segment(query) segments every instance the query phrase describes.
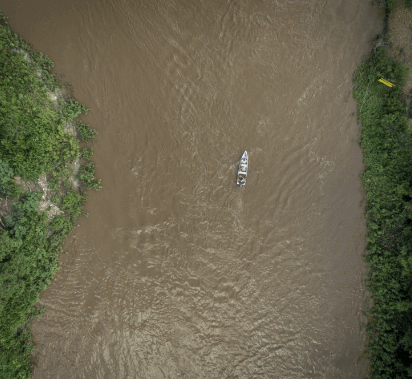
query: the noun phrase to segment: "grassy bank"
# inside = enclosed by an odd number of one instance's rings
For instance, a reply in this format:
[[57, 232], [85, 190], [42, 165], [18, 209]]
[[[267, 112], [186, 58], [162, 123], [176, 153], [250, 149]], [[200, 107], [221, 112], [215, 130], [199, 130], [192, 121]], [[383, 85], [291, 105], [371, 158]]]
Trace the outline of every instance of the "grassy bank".
[[[388, 1], [386, 5], [387, 15], [383, 34], [376, 37], [374, 48], [370, 56], [364, 60], [355, 73], [353, 96], [357, 103], [358, 118], [362, 125], [360, 144], [363, 151], [365, 168], [362, 177], [367, 199], [368, 247], [365, 255], [369, 266], [367, 285], [374, 303], [365, 313], [368, 318], [367, 326], [368, 340], [367, 348], [372, 378], [385, 378], [390, 379], [412, 377], [412, 208], [412, 144], [410, 94], [404, 92], [405, 85], [409, 80], [409, 68], [390, 54], [387, 23], [398, 4], [394, 1]], [[393, 88], [378, 81], [382, 78], [393, 83]]]
[[91, 147], [80, 148], [80, 141], [85, 142], [93, 139], [96, 132], [88, 125], [76, 120], [79, 115], [88, 111], [85, 106], [75, 101], [72, 95], [63, 95], [63, 84], [50, 72], [54, 65], [48, 58], [36, 52], [8, 27], [7, 18], [0, 12], [0, 308], [0, 378], [27, 378], [31, 376], [31, 355], [33, 347], [31, 340], [30, 323], [35, 316], [40, 316], [43, 310], [36, 306], [40, 294], [51, 281], [58, 269], [58, 257], [62, 250], [62, 243], [76, 225], [77, 218], [85, 213], [81, 210], [87, 200], [86, 189], [101, 189], [100, 182], [94, 178], [95, 166], [91, 160], [93, 152]]

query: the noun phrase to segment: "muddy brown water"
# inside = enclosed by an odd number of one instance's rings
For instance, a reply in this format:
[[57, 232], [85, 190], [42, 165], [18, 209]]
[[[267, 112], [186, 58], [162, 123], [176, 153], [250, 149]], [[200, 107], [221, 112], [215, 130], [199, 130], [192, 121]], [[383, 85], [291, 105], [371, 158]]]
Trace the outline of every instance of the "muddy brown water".
[[[362, 280], [366, 269], [362, 256], [366, 245], [360, 174], [363, 168], [361, 151], [358, 146], [359, 126], [350, 114], [356, 110], [351, 94], [353, 71], [370, 48], [370, 40], [382, 27], [382, 16], [374, 5], [358, 0], [243, 1], [139, 0], [2, 0], [0, 4], [13, 29], [56, 63], [54, 71], [73, 84], [75, 97], [91, 110], [83, 119], [99, 130], [94, 158], [104, 189], [90, 193], [85, 217], [64, 246], [70, 253], [61, 257], [61, 269], [40, 299], [47, 308], [44, 317], [33, 324], [36, 362], [33, 378], [356, 378], [363, 376], [365, 334], [360, 331], [362, 303], [367, 298]], [[235, 186], [237, 165], [244, 150], [249, 152], [250, 164], [246, 188]]]

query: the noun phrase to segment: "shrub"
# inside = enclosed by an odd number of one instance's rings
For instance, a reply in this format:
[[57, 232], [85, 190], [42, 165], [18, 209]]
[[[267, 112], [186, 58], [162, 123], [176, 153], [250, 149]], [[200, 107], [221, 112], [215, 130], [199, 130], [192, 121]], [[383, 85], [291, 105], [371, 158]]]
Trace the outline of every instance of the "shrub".
[[14, 175], [13, 171], [10, 167], [7, 162], [0, 160], [0, 197], [9, 197], [16, 198], [20, 196], [23, 192], [22, 186], [16, 183], [13, 179]]
[[91, 139], [93, 143], [97, 134], [98, 136], [98, 132], [94, 129], [89, 126], [91, 125], [86, 124], [81, 121], [79, 121], [77, 125], [77, 129], [78, 129], [81, 136], [83, 142], [87, 142]]
[[60, 109], [62, 120], [63, 118], [64, 122], [71, 121], [78, 117], [81, 113], [85, 113], [86, 114], [88, 113], [88, 109], [82, 104], [78, 103], [77, 101], [72, 100], [68, 102], [62, 102], [60, 105], [61, 111]]
[[96, 166], [93, 162], [89, 161], [82, 165], [79, 172], [79, 177], [82, 183], [86, 189], [92, 189], [99, 190], [102, 188], [100, 184], [102, 179], [96, 180], [95, 176], [95, 172]]
[[93, 155], [93, 148], [91, 147], [85, 147], [81, 152], [81, 157], [85, 159], [87, 161], [85, 162], [90, 162]]
[[37, 211], [40, 193], [26, 193], [21, 200], [13, 205], [14, 211], [8, 218], [7, 229], [0, 233], [0, 336], [0, 378], [25, 378], [30, 376], [30, 356], [32, 349], [29, 330], [24, 329], [16, 333], [19, 327], [29, 322], [34, 316], [40, 314], [35, 308], [40, 293], [50, 282], [57, 270], [57, 251], [51, 249], [46, 236], [46, 226], [47, 216]]
[[13, 170], [10, 167], [7, 162], [0, 160], [0, 196], [5, 196], [8, 194], [10, 183], [12, 180], [14, 176]]
[[[355, 87], [353, 95], [358, 107], [358, 117], [362, 125], [360, 145], [363, 151], [366, 170], [361, 176], [366, 190], [367, 202], [366, 212], [368, 224], [368, 232], [367, 239], [369, 243], [366, 253], [369, 269], [367, 285], [375, 304], [365, 312], [370, 321], [366, 329], [369, 336], [368, 352], [373, 378], [406, 378], [411, 373], [412, 335], [412, 238], [412, 135], [405, 117], [407, 104], [402, 100], [402, 90], [409, 70], [400, 63], [390, 59], [385, 48], [379, 48], [356, 70], [354, 80]], [[386, 87], [377, 80], [382, 77], [395, 84], [392, 88]]]
[[81, 211], [87, 198], [85, 193], [81, 192], [80, 193], [75, 190], [71, 190], [62, 198], [61, 205], [61, 209], [67, 213], [72, 221], [73, 223], [81, 215]]

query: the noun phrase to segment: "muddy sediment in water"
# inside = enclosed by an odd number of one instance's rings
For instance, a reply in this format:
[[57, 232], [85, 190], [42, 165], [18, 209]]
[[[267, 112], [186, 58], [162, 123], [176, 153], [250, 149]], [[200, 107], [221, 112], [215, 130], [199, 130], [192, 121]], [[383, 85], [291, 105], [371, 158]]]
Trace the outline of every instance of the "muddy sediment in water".
[[[359, 175], [363, 169], [362, 155], [357, 142], [361, 128], [350, 114], [357, 109], [351, 97], [353, 71], [370, 48], [370, 40], [381, 28], [383, 14], [369, 3], [349, 0], [343, 2], [307, 1], [294, 2], [232, 1], [73, 1], [34, 0], [0, 3], [14, 30], [55, 62], [55, 71], [73, 84], [75, 98], [91, 110], [83, 120], [99, 131], [93, 158], [104, 189], [90, 194], [86, 210], [91, 216], [82, 219], [64, 247], [70, 253], [61, 258], [61, 268], [40, 300], [47, 309], [43, 317], [33, 325], [36, 367], [32, 378], [360, 378], [366, 366], [362, 357], [365, 335], [360, 329], [362, 305], [366, 298], [363, 282], [366, 224], [361, 203], [363, 196]], [[247, 185], [241, 189], [236, 186], [237, 165], [244, 150], [250, 155]]]

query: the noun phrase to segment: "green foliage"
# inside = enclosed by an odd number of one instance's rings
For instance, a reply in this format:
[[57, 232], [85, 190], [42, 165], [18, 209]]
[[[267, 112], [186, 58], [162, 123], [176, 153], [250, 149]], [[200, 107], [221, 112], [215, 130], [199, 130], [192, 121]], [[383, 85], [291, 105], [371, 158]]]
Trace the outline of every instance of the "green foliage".
[[51, 237], [50, 242], [51, 246], [59, 246], [65, 239], [67, 235], [69, 235], [73, 228], [73, 224], [70, 219], [62, 215], [56, 215], [50, 224], [50, 230], [54, 232]]
[[[412, 336], [412, 188], [412, 133], [408, 126], [406, 104], [402, 99], [402, 90], [409, 70], [400, 63], [392, 61], [384, 48], [380, 48], [361, 64], [355, 73], [353, 96], [358, 106], [358, 117], [362, 125], [360, 145], [363, 151], [366, 170], [361, 176], [366, 190], [367, 202], [368, 237], [369, 245], [366, 253], [369, 269], [367, 285], [374, 301], [374, 306], [367, 310], [366, 314], [373, 321], [366, 326], [369, 337], [368, 349], [373, 378], [407, 378], [411, 372]], [[395, 87], [390, 88], [377, 81], [381, 77], [395, 84]]]
[[46, 225], [47, 216], [37, 211], [39, 203], [39, 193], [26, 193], [21, 200], [13, 204], [14, 212], [9, 216], [6, 230], [1, 232], [0, 237], [0, 333], [0, 377], [20, 377], [24, 378], [30, 376], [30, 355], [32, 348], [30, 341], [30, 333], [25, 329], [20, 333], [16, 332], [18, 328], [30, 321], [38, 313], [35, 309], [35, 305], [38, 301], [40, 292], [44, 290], [53, 277], [57, 270], [57, 250], [51, 248], [47, 240]]
[[3, 197], [8, 195], [11, 182], [12, 182], [14, 175], [13, 171], [10, 167], [7, 162], [0, 160], [0, 196]]
[[98, 133], [95, 129], [91, 128], [89, 124], [86, 124], [81, 121], [79, 121], [77, 125], [77, 129], [78, 129], [81, 136], [83, 142], [87, 142], [91, 139], [93, 143], [95, 139], [95, 137]]
[[88, 109], [82, 104], [81, 104], [76, 101], [72, 100], [68, 102], [63, 102], [60, 104], [61, 110], [61, 116], [62, 118], [65, 122], [74, 120], [77, 117], [82, 113], [88, 114]]
[[88, 162], [90, 162], [93, 155], [93, 148], [91, 147], [85, 147], [81, 152], [81, 157], [85, 159]]
[[[72, 100], [60, 103], [61, 111], [57, 112], [48, 94], [48, 90], [54, 89], [58, 83], [49, 71], [53, 66], [52, 62], [38, 53], [31, 51], [27, 45], [6, 26], [0, 26], [0, 159], [8, 162], [15, 174], [25, 179], [33, 179], [50, 170], [59, 162], [65, 162], [78, 154], [78, 144], [73, 135], [64, 132], [62, 126], [65, 122], [72, 120], [81, 113], [88, 113], [87, 108], [76, 101]], [[12, 49], [25, 49], [30, 51], [31, 62], [25, 61], [24, 54]], [[40, 81], [35, 68], [41, 67], [44, 80]]]
[[13, 171], [10, 167], [7, 162], [0, 160], [0, 197], [8, 197], [17, 198], [23, 193], [22, 186], [16, 183], [13, 179], [14, 175]]
[[[41, 293], [51, 281], [57, 270], [58, 255], [62, 250], [61, 245], [73, 228], [77, 219], [82, 214], [82, 208], [87, 199], [85, 192], [70, 190], [60, 199], [61, 187], [69, 188], [72, 162], [80, 156], [79, 143], [72, 134], [64, 130], [64, 124], [75, 119], [79, 114], [88, 112], [87, 108], [72, 99], [60, 103], [58, 109], [50, 99], [48, 91], [53, 91], [62, 86], [50, 71], [54, 65], [50, 59], [34, 51], [18, 36], [9, 29], [6, 18], [0, 11], [0, 197], [22, 197], [13, 204], [13, 210], [0, 229], [0, 378], [25, 379], [31, 376], [31, 354], [33, 347], [29, 326], [34, 317], [41, 315], [42, 310], [35, 307]], [[40, 193], [27, 192], [22, 196], [22, 187], [13, 180], [15, 174], [25, 180], [36, 180], [45, 172], [53, 174], [47, 185], [56, 194], [51, 201], [58, 204], [65, 215], [57, 215], [49, 222], [46, 212], [38, 212]], [[99, 188], [100, 181], [94, 178], [95, 167], [91, 161], [93, 149], [85, 149], [82, 154], [88, 163], [79, 171], [86, 188]], [[93, 139], [97, 132], [85, 124], [81, 124], [80, 131], [83, 140]], [[24, 51], [30, 52], [30, 61], [25, 59]], [[40, 79], [35, 71], [42, 70]]]
[[99, 190], [103, 187], [100, 184], [102, 179], [96, 180], [95, 176], [95, 172], [96, 166], [93, 162], [86, 162], [86, 163], [82, 165], [79, 172], [79, 176], [82, 183], [86, 189], [92, 189]]
[[60, 198], [60, 196], [58, 195], [54, 195], [53, 197], [52, 195], [51, 201], [55, 204], [57, 204], [59, 202]]
[[70, 190], [62, 199], [61, 206], [60, 208], [68, 214], [73, 223], [77, 220], [76, 219], [83, 213], [81, 211], [87, 199], [86, 194], [82, 192], [78, 192], [74, 190]]
[[[54, 162], [49, 153], [57, 148], [57, 141], [49, 136], [55, 134], [53, 122], [55, 119], [53, 114], [47, 106], [48, 100], [44, 87], [35, 84], [36, 76], [35, 72], [20, 54], [9, 52], [0, 48], [0, 67], [3, 67], [3, 75], [0, 75], [0, 118], [0, 137], [1, 141], [0, 158], [8, 162], [16, 174], [25, 178], [32, 178], [51, 167]], [[12, 75], [4, 75], [4, 71], [16, 73]], [[0, 42], [2, 36], [0, 32]]]
[[386, 0], [386, 6], [389, 11], [393, 12], [395, 11], [398, 4], [398, 0]]
[[60, 246], [61, 244], [70, 233], [71, 232], [78, 217], [83, 214], [82, 209], [87, 199], [86, 193], [79, 193], [74, 190], [70, 190], [62, 199], [60, 209], [66, 212], [66, 216], [60, 215], [55, 216], [50, 224], [50, 229], [55, 232], [52, 236], [50, 241], [52, 246]]
[[98, 190], [103, 187], [100, 186], [101, 180], [95, 180], [95, 172], [96, 166], [91, 160], [93, 153], [93, 147], [87, 147], [82, 150], [81, 155], [87, 162], [81, 166], [79, 174], [80, 179], [82, 183], [86, 189], [94, 189]]
[[0, 193], [3, 194], [7, 193], [7, 189], [11, 180], [12, 180], [14, 175], [13, 171], [10, 167], [7, 162], [0, 160]]
[[83, 186], [87, 189], [92, 189], [99, 190], [102, 188], [100, 184], [102, 180], [96, 180], [95, 176], [95, 172], [96, 166], [92, 161], [93, 151], [93, 147], [85, 147], [81, 152], [81, 157], [85, 159], [86, 163], [81, 166], [79, 173], [79, 177]]

